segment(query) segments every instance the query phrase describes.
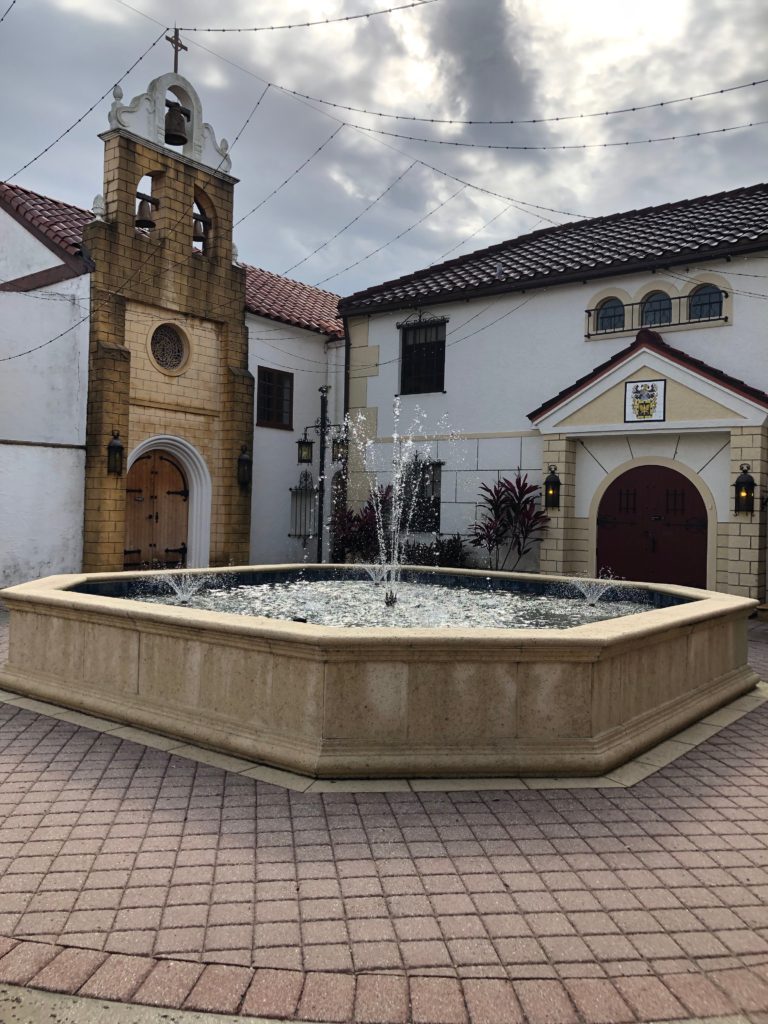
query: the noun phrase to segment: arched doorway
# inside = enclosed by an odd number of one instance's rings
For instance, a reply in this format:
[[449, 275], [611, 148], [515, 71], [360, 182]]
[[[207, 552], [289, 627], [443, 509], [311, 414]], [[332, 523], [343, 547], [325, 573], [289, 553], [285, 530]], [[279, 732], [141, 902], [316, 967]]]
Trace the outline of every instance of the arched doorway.
[[676, 470], [663, 466], [645, 465], [631, 468], [611, 482], [600, 501], [597, 518], [597, 569], [624, 578], [647, 582], [670, 583], [705, 588], [707, 580], [707, 511], [700, 493], [692, 482]]
[[166, 568], [186, 565], [187, 557], [188, 507], [189, 489], [186, 476], [179, 462], [168, 452], [161, 449], [155, 449], [137, 457], [128, 471], [126, 486], [126, 535], [124, 555], [124, 569], [134, 569], [143, 567]]

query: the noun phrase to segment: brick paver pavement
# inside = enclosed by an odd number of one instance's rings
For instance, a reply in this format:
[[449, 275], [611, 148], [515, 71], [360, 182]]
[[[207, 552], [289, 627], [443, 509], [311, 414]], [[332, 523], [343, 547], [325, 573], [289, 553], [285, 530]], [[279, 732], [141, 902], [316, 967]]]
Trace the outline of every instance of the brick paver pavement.
[[[393, 1024], [547, 1024], [655, 1021], [768, 1010], [768, 705], [757, 709], [633, 788], [310, 794], [289, 791], [6, 704], [0, 704], [0, 981], [137, 1003], [304, 1020]], [[752, 629], [752, 662], [759, 671], [768, 670], [768, 625]]]

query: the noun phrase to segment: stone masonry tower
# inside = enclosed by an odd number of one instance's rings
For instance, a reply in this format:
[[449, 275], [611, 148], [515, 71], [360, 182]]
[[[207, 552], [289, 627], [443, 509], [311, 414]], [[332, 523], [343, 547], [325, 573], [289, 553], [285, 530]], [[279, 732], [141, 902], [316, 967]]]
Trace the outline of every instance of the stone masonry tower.
[[[93, 205], [98, 218], [85, 229], [84, 242], [96, 266], [92, 276], [85, 503], [84, 570], [100, 571], [147, 566], [241, 564], [248, 561], [250, 490], [240, 459], [248, 460], [253, 438], [253, 380], [248, 371], [244, 271], [233, 263], [232, 229], [234, 184], [225, 139], [218, 145], [212, 127], [203, 121], [200, 101], [192, 85], [175, 72], [153, 79], [146, 92], [123, 105], [121, 90], [116, 86], [105, 142], [104, 195]], [[123, 450], [123, 473], [107, 468], [107, 445], [117, 431]]]

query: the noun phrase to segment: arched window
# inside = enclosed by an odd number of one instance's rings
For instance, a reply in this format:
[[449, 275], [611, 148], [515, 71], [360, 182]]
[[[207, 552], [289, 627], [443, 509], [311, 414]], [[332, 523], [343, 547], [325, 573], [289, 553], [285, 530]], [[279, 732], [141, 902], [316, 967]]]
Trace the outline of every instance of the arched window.
[[653, 291], [644, 298], [641, 307], [641, 326], [657, 326], [671, 323], [672, 317], [672, 304], [671, 299], [664, 291]]
[[623, 330], [625, 325], [625, 312], [624, 305], [617, 297], [609, 297], [599, 304], [597, 311], [597, 317], [596, 328], [597, 332], [614, 331]]
[[721, 318], [723, 307], [723, 293], [721, 289], [711, 284], [703, 284], [690, 293], [688, 315], [690, 321]]

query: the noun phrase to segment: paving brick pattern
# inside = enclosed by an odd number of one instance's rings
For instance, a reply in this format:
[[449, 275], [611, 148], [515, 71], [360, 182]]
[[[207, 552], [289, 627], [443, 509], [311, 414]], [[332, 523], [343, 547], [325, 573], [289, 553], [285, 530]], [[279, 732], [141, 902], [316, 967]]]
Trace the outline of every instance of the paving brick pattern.
[[[601, 1024], [768, 1012], [768, 705], [757, 709], [633, 788], [310, 794], [290, 791], [0, 703], [0, 981], [144, 1004], [302, 1020], [378, 1024]], [[768, 676], [768, 625], [752, 629], [752, 664]]]

